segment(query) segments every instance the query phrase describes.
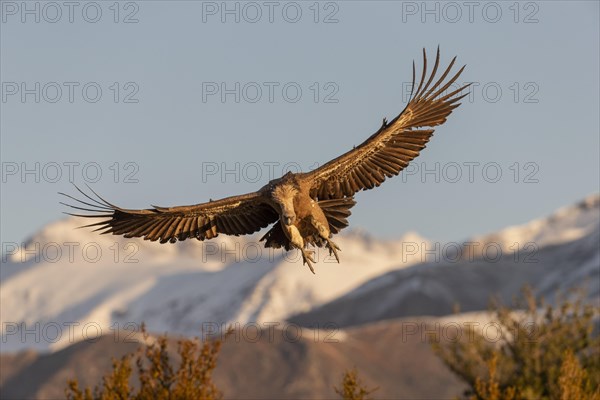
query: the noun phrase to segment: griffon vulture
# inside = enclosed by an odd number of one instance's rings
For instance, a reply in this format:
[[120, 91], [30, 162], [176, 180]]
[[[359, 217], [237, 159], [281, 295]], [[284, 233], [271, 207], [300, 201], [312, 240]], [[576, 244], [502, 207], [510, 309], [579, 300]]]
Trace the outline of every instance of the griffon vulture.
[[281, 178], [273, 180], [255, 192], [189, 206], [160, 207], [138, 210], [121, 208], [106, 201], [94, 192], [95, 198], [78, 189], [87, 200], [82, 200], [60, 193], [90, 208], [61, 203], [74, 208], [95, 213], [93, 214], [68, 214], [83, 217], [103, 218], [102, 221], [85, 226], [97, 226], [96, 230], [129, 238], [138, 237], [162, 243], [180, 241], [190, 238], [201, 240], [212, 239], [220, 233], [231, 235], [251, 234], [274, 223], [270, 230], [261, 238], [267, 248], [298, 249], [302, 254], [303, 261], [313, 273], [314, 251], [307, 249], [308, 245], [326, 247], [339, 262], [338, 252], [340, 248], [330, 239], [347, 226], [351, 208], [355, 205], [354, 194], [360, 191], [378, 187], [385, 179], [399, 174], [424, 148], [434, 132], [434, 127], [443, 124], [454, 109], [461, 104], [457, 102], [469, 93], [461, 93], [468, 85], [449, 91], [465, 67], [460, 68], [451, 78], [447, 78], [455, 62], [456, 56], [436, 81], [439, 62], [439, 47], [432, 71], [428, 75], [426, 53], [423, 49], [423, 67], [420, 80], [415, 92], [415, 65], [413, 61], [413, 76], [410, 100], [403, 111], [389, 123], [384, 119], [380, 128], [360, 145], [314, 170], [304, 173], [288, 173]]

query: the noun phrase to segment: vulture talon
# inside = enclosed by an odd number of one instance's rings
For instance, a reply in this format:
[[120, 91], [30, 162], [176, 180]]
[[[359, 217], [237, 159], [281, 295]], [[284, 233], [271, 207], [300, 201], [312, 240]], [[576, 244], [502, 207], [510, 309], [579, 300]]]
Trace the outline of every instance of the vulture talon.
[[315, 274], [315, 271], [312, 264], [316, 262], [313, 257], [314, 251], [310, 250], [302, 249], [300, 249], [302, 254], [303, 260], [303, 265], [307, 264], [313, 274]]
[[329, 250], [329, 254], [331, 257], [332, 253], [335, 257], [338, 263], [340, 263], [340, 261], [337, 250], [341, 251], [340, 247], [334, 242], [332, 240], [328, 239], [326, 239], [327, 243], [327, 246]]

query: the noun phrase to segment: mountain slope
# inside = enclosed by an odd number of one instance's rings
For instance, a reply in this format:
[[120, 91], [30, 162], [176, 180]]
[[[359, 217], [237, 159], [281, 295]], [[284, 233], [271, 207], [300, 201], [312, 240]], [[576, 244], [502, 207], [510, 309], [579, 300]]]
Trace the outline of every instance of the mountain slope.
[[[49, 225], [24, 244], [15, 244], [3, 258], [0, 274], [0, 315], [2, 326], [2, 352], [23, 349], [56, 350], [87, 337], [106, 334], [123, 327], [145, 322], [151, 331], [198, 335], [204, 326], [283, 321], [291, 315], [308, 310], [342, 295], [371, 279], [394, 268], [400, 268], [418, 261], [416, 256], [407, 257], [405, 264], [398, 264], [401, 248], [397, 242], [378, 242], [358, 232], [339, 237], [338, 242], [342, 249], [342, 264], [337, 264], [327, 253], [318, 252], [317, 276], [311, 274], [296, 252], [286, 253], [263, 248], [257, 237], [221, 237], [209, 242], [188, 241], [183, 243], [162, 245], [145, 241], [97, 234], [85, 229], [77, 229], [82, 220], [68, 219]], [[408, 240], [425, 241], [413, 234], [406, 236]]]
[[459, 243], [433, 243], [412, 234], [395, 241], [379, 241], [357, 232], [339, 236], [337, 240], [342, 249], [340, 265], [324, 252], [317, 253], [317, 276], [311, 275], [296, 252], [269, 251], [256, 241], [259, 237], [221, 237], [209, 242], [188, 241], [172, 245], [161, 245], [140, 240], [95, 234], [86, 229], [75, 229], [82, 221], [67, 219], [49, 225], [23, 245], [15, 244], [3, 257], [0, 273], [0, 316], [3, 353], [32, 348], [42, 351], [55, 351], [83, 339], [146, 323], [150, 331], [197, 336], [203, 329], [217, 329], [229, 324], [243, 328], [253, 323], [268, 324], [290, 320], [313, 327], [335, 324], [344, 326], [382, 319], [416, 315], [442, 315], [451, 313], [456, 303], [465, 311], [486, 309], [491, 294], [508, 300], [526, 283], [532, 284], [541, 294], [552, 295], [559, 288], [575, 287], [589, 281], [590, 296], [598, 298], [600, 197], [594, 194], [579, 204], [559, 210], [550, 217]]
[[431, 260], [402, 270], [394, 270], [372, 280], [342, 297], [308, 312], [292, 317], [290, 321], [307, 326], [326, 322], [344, 326], [357, 325], [378, 320], [419, 315], [449, 315], [457, 305], [461, 311], [485, 310], [493, 296], [508, 304], [526, 283], [533, 287], [537, 294], [551, 300], [558, 292], [577, 287], [586, 287], [590, 300], [600, 301], [600, 196], [593, 195], [576, 205], [559, 210], [548, 218], [533, 221], [525, 225], [506, 229], [494, 234], [474, 238], [455, 246], [448, 246], [446, 252], [440, 250], [439, 254], [427, 254]]
[[[324, 399], [337, 398], [333, 386], [339, 386], [344, 371], [355, 366], [360, 372], [360, 376], [367, 386], [380, 388], [373, 396], [377, 398], [408, 398], [412, 399], [449, 398], [460, 394], [464, 387], [433, 352], [430, 344], [425, 340], [423, 331], [435, 329], [436, 319], [414, 319], [410, 321], [401, 320], [330, 333], [322, 332], [318, 335], [309, 330], [289, 332], [287, 337], [283, 330], [274, 329], [271, 337], [265, 330], [258, 340], [240, 331], [233, 334], [223, 346], [215, 373], [215, 383], [223, 390], [225, 398], [244, 399]], [[9, 371], [10, 377], [0, 388], [2, 399], [20, 399], [25, 398], [52, 399], [62, 397], [67, 380], [76, 377], [83, 386], [96, 385], [110, 368], [110, 358], [136, 351], [137, 345], [105, 336], [94, 342], [80, 342], [52, 354], [30, 356], [27, 364]], [[3, 371], [11, 367], [15, 357], [2, 355], [0, 361]], [[404, 333], [406, 324], [417, 327], [409, 336]]]

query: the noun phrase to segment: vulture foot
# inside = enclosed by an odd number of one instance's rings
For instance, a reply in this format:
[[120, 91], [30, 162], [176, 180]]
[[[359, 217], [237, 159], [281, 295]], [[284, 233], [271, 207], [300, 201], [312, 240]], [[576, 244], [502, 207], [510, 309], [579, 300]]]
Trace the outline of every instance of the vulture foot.
[[302, 254], [303, 260], [303, 265], [307, 264], [313, 274], [316, 274], [312, 265], [315, 261], [313, 257], [314, 253], [314, 251], [301, 248], [300, 250]]
[[340, 262], [340, 261], [337, 250], [341, 251], [341, 250], [337, 244], [331, 240], [329, 239], [325, 239], [327, 243], [327, 246], [329, 250], [329, 254], [331, 257], [332, 253], [335, 257], [338, 263]]

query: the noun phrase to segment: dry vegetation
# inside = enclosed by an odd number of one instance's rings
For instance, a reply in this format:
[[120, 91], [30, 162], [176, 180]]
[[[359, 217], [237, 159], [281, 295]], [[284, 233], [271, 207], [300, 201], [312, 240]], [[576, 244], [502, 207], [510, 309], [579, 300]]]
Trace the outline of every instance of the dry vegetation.
[[469, 399], [495, 400], [526, 399], [589, 399], [600, 400], [600, 342], [598, 336], [593, 334], [593, 318], [599, 314], [599, 308], [584, 304], [582, 294], [575, 301], [561, 300], [556, 308], [535, 298], [530, 289], [524, 289], [525, 304], [518, 304], [513, 308], [496, 305], [492, 311], [502, 331], [501, 340], [491, 341], [480, 332], [473, 332], [462, 340], [449, 343], [435, 343], [434, 349], [448, 367], [469, 386], [464, 396]]
[[[434, 349], [448, 367], [469, 386], [463, 397], [470, 400], [505, 400], [528, 399], [557, 400], [585, 399], [600, 400], [600, 338], [593, 334], [594, 317], [599, 316], [600, 308], [584, 304], [582, 295], [575, 301], [561, 300], [556, 308], [539, 300], [528, 289], [524, 291], [525, 303], [512, 308], [497, 305], [492, 308], [495, 319], [503, 329], [500, 341], [489, 341], [481, 332], [473, 331], [458, 341], [434, 343]], [[96, 388], [80, 389], [77, 380], [69, 381], [65, 394], [71, 400], [188, 399], [221, 399], [223, 394], [214, 384], [212, 376], [223, 340], [181, 339], [177, 344], [178, 366], [169, 355], [167, 336], [161, 336], [153, 342], [145, 345], [135, 354], [129, 354], [118, 360], [113, 360], [113, 369]], [[376, 389], [368, 388], [359, 379], [356, 368], [343, 373], [340, 387], [334, 387], [335, 391], [343, 400], [367, 400]], [[138, 382], [134, 384], [134, 358]], [[144, 332], [147, 344], [149, 336]]]
[[[167, 400], [184, 399], [204, 399], [208, 400], [221, 399], [223, 395], [213, 382], [212, 374], [217, 364], [217, 358], [222, 345], [222, 339], [213, 340], [183, 339], [178, 341], [177, 351], [180, 361], [177, 369], [169, 355], [167, 338], [164, 334], [150, 344], [145, 345], [136, 355], [130, 353], [119, 360], [113, 360], [113, 369], [110, 374], [104, 377], [101, 385], [93, 389], [88, 388], [81, 390], [76, 380], [69, 381], [66, 391], [66, 399], [79, 400], [90, 400], [163, 399]], [[132, 375], [133, 371], [132, 362], [133, 357], [137, 368], [139, 384], [132, 385]], [[149, 338], [142, 326], [142, 332], [147, 343]]]
[[335, 392], [344, 400], [369, 400], [369, 395], [377, 390], [377, 388], [367, 389], [363, 384], [359, 378], [356, 368], [351, 369], [353, 370], [347, 370], [343, 375], [341, 388], [335, 387]]

